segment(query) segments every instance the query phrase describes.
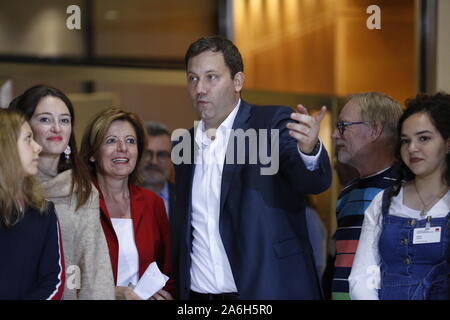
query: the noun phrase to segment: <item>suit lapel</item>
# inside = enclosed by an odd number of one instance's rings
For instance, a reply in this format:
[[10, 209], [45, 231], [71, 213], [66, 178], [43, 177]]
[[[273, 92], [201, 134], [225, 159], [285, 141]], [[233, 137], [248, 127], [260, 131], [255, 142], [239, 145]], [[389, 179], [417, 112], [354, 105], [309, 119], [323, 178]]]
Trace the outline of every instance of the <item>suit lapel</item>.
[[[231, 154], [231, 148], [234, 148], [233, 153], [233, 160], [231, 164], [227, 164], [227, 160], [225, 159], [222, 175], [221, 187], [220, 208], [220, 215], [222, 215], [224, 205], [234, 176], [242, 169], [242, 165], [237, 165], [237, 152], [238, 148], [237, 143], [237, 139], [232, 133], [230, 136], [227, 147], [227, 154]], [[241, 100], [241, 104], [233, 124], [233, 130], [239, 129], [243, 129], [244, 131], [248, 129], [248, 121], [250, 117], [251, 113], [251, 108], [245, 101]], [[235, 139], [233, 144], [230, 143], [230, 139]]]
[[[185, 235], [184, 233], [185, 242], [190, 249], [191, 239], [191, 228], [192, 200], [193, 179], [193, 175], [195, 167], [194, 161], [195, 157], [195, 153], [194, 152], [196, 147], [195, 140], [195, 128], [192, 128], [189, 132], [191, 154], [189, 163], [184, 163], [181, 167], [182, 173], [179, 180], [176, 176], [176, 183], [186, 187], [190, 186], [191, 187], [186, 189], [189, 190], [185, 195], [186, 197], [184, 202], [186, 211], [182, 210], [187, 214], [180, 216], [181, 222], [180, 222], [184, 227], [181, 229], [186, 231]], [[178, 203], [183, 203], [183, 201], [178, 201]]]
[[145, 199], [141, 196], [143, 195], [136, 191], [138, 191], [136, 186], [132, 184], [129, 184], [130, 198], [130, 208], [132, 217], [134, 233], [136, 237], [138, 228], [142, 220], [145, 208]]
[[169, 182], [169, 210], [168, 214], [169, 218], [172, 212], [173, 213], [174, 211], [176, 199], [175, 198], [175, 188], [174, 184]]

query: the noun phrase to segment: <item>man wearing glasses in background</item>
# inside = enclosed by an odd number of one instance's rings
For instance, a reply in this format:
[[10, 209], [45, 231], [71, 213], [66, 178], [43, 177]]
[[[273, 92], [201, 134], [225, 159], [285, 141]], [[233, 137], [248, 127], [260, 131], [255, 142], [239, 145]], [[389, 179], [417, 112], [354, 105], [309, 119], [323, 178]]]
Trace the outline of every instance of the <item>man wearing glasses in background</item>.
[[168, 218], [173, 210], [175, 201], [175, 195], [174, 186], [169, 180], [170, 175], [172, 168], [171, 157], [171, 145], [170, 134], [165, 125], [155, 122], [145, 122], [145, 128], [148, 135], [148, 145], [144, 155], [143, 166], [141, 172], [144, 179], [142, 186], [143, 187], [154, 192], [160, 196], [164, 201]]
[[324, 284], [326, 296], [331, 290], [331, 299], [344, 300], [350, 299], [348, 280], [359, 239], [365, 211], [377, 193], [393, 184], [398, 174], [395, 162], [395, 154], [397, 122], [403, 111], [398, 103], [385, 94], [376, 92], [369, 92], [350, 96], [340, 113], [339, 118], [332, 136], [336, 142], [337, 160], [342, 163], [355, 167], [359, 174], [359, 178], [352, 181], [341, 191], [336, 204], [337, 224], [337, 230], [334, 236], [336, 251], [331, 289]]

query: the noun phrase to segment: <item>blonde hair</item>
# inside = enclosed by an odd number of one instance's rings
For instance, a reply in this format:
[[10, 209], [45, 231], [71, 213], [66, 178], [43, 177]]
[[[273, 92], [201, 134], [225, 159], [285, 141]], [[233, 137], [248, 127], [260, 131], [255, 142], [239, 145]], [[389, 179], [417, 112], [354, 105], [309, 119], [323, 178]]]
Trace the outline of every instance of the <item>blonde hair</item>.
[[91, 121], [86, 128], [83, 135], [80, 152], [81, 159], [83, 160], [90, 173], [92, 179], [96, 179], [96, 168], [95, 163], [91, 162], [89, 158], [98, 156], [101, 145], [103, 144], [106, 133], [112, 122], [119, 120], [128, 122], [132, 125], [136, 133], [137, 139], [138, 154], [135, 168], [129, 177], [129, 183], [138, 184], [142, 182], [139, 169], [141, 165], [142, 156], [147, 145], [147, 135], [142, 122], [138, 116], [134, 113], [125, 111], [115, 107], [100, 111]]
[[22, 167], [17, 145], [20, 134], [21, 128], [26, 121], [24, 116], [16, 112], [9, 110], [0, 109], [0, 205], [0, 224], [7, 228], [10, 228], [19, 222], [23, 217], [25, 208], [21, 207], [18, 201], [22, 201], [22, 204], [26, 207], [30, 206], [35, 208], [42, 212], [47, 208], [47, 203], [42, 195], [37, 189], [34, 182], [34, 178], [30, 176], [26, 176]]
[[351, 95], [349, 99], [357, 103], [360, 107], [362, 119], [364, 121], [369, 122], [372, 127], [383, 128], [383, 133], [388, 141], [395, 145], [397, 138], [397, 129], [398, 121], [403, 112], [400, 104], [391, 97], [383, 93], [377, 92], [365, 92], [367, 93], [362, 93]]

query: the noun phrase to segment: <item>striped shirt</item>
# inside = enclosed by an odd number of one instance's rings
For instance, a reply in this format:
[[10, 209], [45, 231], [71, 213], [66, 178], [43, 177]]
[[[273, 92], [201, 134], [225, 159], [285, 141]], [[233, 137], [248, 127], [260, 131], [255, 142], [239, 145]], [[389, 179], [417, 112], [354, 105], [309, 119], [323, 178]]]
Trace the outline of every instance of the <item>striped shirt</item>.
[[358, 244], [365, 211], [373, 199], [379, 192], [393, 184], [397, 179], [397, 168], [395, 165], [371, 176], [364, 178], [358, 179], [352, 182], [342, 190], [337, 201], [336, 208], [337, 222], [338, 226], [334, 237], [336, 244], [336, 255], [332, 285], [332, 300], [350, 300], [348, 279]]
[[49, 201], [48, 212], [42, 216], [36, 209], [27, 209], [22, 220], [10, 229], [5, 229], [0, 223], [0, 300], [58, 300], [62, 298], [65, 280], [64, 267], [64, 262], [61, 239], [60, 229], [54, 209], [54, 204]]

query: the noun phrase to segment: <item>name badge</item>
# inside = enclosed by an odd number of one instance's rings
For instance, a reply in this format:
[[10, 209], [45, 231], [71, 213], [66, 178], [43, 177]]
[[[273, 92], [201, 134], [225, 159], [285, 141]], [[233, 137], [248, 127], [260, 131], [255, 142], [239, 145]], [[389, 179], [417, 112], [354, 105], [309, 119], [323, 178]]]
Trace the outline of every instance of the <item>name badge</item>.
[[420, 228], [414, 229], [413, 242], [413, 244], [422, 244], [435, 243], [439, 243], [441, 238], [441, 227], [431, 227], [427, 228]]

